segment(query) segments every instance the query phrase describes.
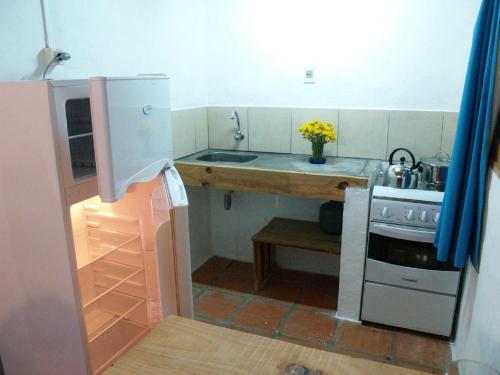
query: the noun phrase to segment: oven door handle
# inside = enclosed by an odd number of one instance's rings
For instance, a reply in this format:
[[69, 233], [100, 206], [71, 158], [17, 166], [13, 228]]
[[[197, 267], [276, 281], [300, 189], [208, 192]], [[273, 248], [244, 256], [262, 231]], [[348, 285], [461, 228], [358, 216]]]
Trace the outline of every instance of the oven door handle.
[[414, 229], [396, 225], [377, 223], [371, 223], [370, 230], [371, 233], [375, 233], [383, 236], [405, 240], [413, 241], [418, 242], [433, 243], [435, 235], [435, 230], [423, 229], [425, 228]]

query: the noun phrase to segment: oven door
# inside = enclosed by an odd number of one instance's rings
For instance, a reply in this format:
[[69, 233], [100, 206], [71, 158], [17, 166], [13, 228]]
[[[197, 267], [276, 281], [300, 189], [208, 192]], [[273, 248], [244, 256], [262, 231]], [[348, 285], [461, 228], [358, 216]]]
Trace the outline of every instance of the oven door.
[[457, 292], [458, 282], [460, 274], [459, 270], [455, 268], [451, 262], [441, 262], [436, 259], [437, 251], [432, 242], [434, 238], [434, 230], [371, 222], [370, 230], [367, 262], [366, 260], [365, 280], [378, 283], [453, 295]]
[[437, 251], [433, 244], [435, 233], [434, 229], [410, 227], [383, 223], [372, 222], [370, 225], [370, 231], [368, 251], [368, 259], [372, 259], [378, 261], [395, 265], [414, 268], [431, 270], [452, 271], [457, 271], [451, 262], [442, 262], [437, 260]]

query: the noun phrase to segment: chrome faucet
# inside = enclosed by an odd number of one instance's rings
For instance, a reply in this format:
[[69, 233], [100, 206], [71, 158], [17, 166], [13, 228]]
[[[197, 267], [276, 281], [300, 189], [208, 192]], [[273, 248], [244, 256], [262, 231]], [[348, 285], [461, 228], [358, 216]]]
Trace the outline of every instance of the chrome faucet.
[[242, 141], [245, 137], [246, 136], [242, 133], [240, 124], [240, 120], [239, 116], [238, 111], [234, 110], [231, 115], [231, 120], [235, 120], [236, 118], [237, 124], [237, 130], [234, 135], [234, 139], [237, 141]]

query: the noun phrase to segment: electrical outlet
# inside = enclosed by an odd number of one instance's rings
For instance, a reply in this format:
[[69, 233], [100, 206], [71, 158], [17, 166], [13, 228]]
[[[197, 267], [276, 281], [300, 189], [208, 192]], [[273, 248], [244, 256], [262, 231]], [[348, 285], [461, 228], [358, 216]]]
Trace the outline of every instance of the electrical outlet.
[[[46, 66], [53, 61], [53, 60], [59, 53], [63, 53], [65, 51], [61, 49], [45, 48], [42, 51], [42, 62], [44, 66]], [[62, 61], [53, 62], [53, 66], [57, 64], [62, 65], [64, 60], [60, 60]]]
[[304, 83], [307, 84], [314, 84], [315, 82], [316, 75], [315, 74], [315, 67], [313, 66], [306, 66], [304, 72]]

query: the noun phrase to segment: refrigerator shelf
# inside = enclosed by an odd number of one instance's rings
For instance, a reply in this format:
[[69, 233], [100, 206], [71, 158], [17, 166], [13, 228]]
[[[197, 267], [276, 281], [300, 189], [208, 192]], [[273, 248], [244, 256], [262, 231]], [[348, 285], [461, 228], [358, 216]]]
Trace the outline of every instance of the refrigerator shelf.
[[[122, 249], [122, 251], [127, 252], [130, 254], [135, 253], [137, 257], [142, 257], [142, 247], [141, 240], [139, 235], [119, 232], [89, 227], [87, 232], [88, 244], [86, 244], [87, 250], [83, 251], [77, 245], [76, 254], [86, 254], [85, 260], [81, 259], [78, 259], [78, 269], [82, 269], [92, 263], [106, 257], [117, 250]], [[126, 262], [125, 264], [130, 264]]]
[[[92, 270], [92, 274], [94, 281], [92, 285], [82, 283], [82, 277], [80, 277], [80, 285], [82, 290], [83, 308], [85, 308], [102, 298], [107, 294], [113, 291], [118, 290], [122, 287], [135, 287], [140, 289], [145, 287], [144, 283], [143, 268], [138, 268], [130, 266], [126, 266], [106, 260], [100, 260], [92, 265], [98, 266]], [[137, 281], [133, 280], [137, 276], [142, 276], [142, 281]], [[92, 294], [88, 293], [88, 291], [93, 290]]]
[[84, 310], [84, 314], [87, 332], [88, 341], [91, 343], [126, 316], [132, 312], [141, 305], [145, 303], [145, 299], [132, 296], [118, 292], [111, 291], [88, 306]]
[[122, 355], [147, 334], [149, 333], [150, 329], [148, 325], [140, 323], [131, 319], [124, 318], [120, 320], [89, 344], [89, 352], [92, 366], [93, 374], [100, 374]]

